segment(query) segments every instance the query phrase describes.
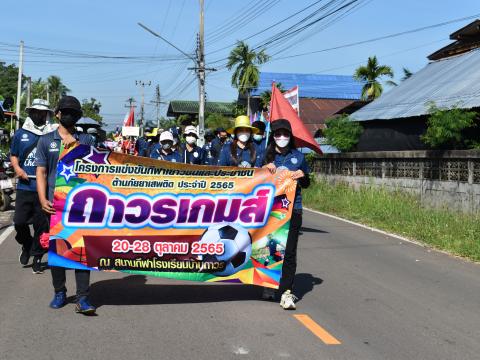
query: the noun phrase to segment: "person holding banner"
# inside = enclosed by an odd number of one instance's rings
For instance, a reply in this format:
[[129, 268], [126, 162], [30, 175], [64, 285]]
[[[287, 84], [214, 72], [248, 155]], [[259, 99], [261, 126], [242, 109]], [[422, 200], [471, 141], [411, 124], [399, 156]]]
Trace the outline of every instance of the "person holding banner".
[[214, 133], [210, 130], [207, 129], [205, 132], [205, 144], [202, 148], [202, 164], [212, 166], [217, 165], [218, 159], [215, 149], [213, 145], [213, 141], [215, 137]]
[[[82, 112], [81, 105], [77, 98], [70, 96], [64, 96], [60, 100], [55, 113], [60, 123], [57, 130], [42, 136], [39, 140], [36, 155], [36, 166], [37, 190], [40, 203], [43, 210], [49, 215], [55, 214], [55, 209], [53, 206], [53, 202], [58, 163], [60, 155], [64, 148], [68, 148], [77, 143], [94, 146], [94, 140], [90, 135], [76, 132], [75, 124], [82, 116]], [[96, 308], [88, 302], [90, 275], [90, 271], [76, 269], [75, 274], [77, 293], [75, 312], [89, 315], [95, 313]], [[52, 281], [55, 293], [53, 299], [50, 303], [50, 308], [57, 309], [62, 307], [67, 303], [66, 292], [66, 269], [62, 267], [51, 266]]]
[[221, 151], [219, 162], [219, 166], [233, 166], [247, 168], [256, 167], [260, 167], [262, 159], [257, 154], [257, 152], [252, 140], [252, 134], [257, 134], [259, 130], [256, 128], [251, 126], [248, 116], [241, 115], [235, 119], [235, 126], [227, 131], [230, 134], [235, 134], [235, 139], [229, 144], [225, 144]]
[[198, 135], [195, 126], [190, 125], [186, 127], [183, 136], [184, 136], [186, 143], [182, 149], [184, 162], [187, 164], [193, 164], [198, 165], [202, 164], [202, 150], [197, 144]]
[[[296, 309], [295, 301], [298, 299], [292, 294], [297, 263], [297, 246], [299, 233], [302, 223], [302, 205], [301, 188], [305, 188], [310, 185], [309, 174], [309, 169], [304, 155], [295, 148], [290, 121], [283, 119], [272, 121], [271, 126], [272, 132], [270, 136], [269, 142], [263, 166], [273, 173], [284, 170], [288, 170], [292, 172], [292, 178], [297, 181], [297, 186], [292, 214], [285, 253], [279, 290], [281, 294], [280, 306], [286, 310], [291, 310]], [[274, 299], [276, 293], [265, 287], [262, 297], [266, 299]]]
[[153, 147], [150, 156], [150, 158], [156, 159], [173, 162], [183, 163], [183, 159], [182, 154], [175, 150], [173, 146], [174, 140], [173, 134], [169, 131], [163, 131], [160, 136], [160, 141], [158, 145]]

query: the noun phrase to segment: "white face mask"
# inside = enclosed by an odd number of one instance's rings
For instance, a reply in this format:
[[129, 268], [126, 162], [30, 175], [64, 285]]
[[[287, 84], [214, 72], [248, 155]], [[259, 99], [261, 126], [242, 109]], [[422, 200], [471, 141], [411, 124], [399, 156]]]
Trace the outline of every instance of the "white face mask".
[[190, 145], [192, 145], [196, 143], [196, 137], [192, 136], [186, 136], [186, 138], [185, 138], [187, 143]]
[[250, 138], [251, 134], [248, 132], [240, 132], [242, 133], [238, 133], [237, 136], [238, 140], [244, 143], [246, 143]]
[[281, 136], [279, 137], [275, 137], [274, 139], [276, 144], [279, 148], [283, 148], [287, 146], [288, 145], [290, 141], [290, 137], [288, 136]]
[[258, 134], [256, 134], [253, 136], [255, 141], [261, 141], [263, 138], [263, 136]]
[[161, 143], [162, 147], [164, 150], [168, 150], [171, 149], [172, 145], [171, 143], [167, 142], [163, 143]]

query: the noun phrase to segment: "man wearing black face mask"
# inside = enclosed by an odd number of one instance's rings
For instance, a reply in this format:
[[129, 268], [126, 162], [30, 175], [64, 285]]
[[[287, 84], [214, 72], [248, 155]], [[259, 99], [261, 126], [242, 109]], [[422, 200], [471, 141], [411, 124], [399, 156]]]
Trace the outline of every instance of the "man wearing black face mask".
[[[82, 133], [77, 133], [75, 125], [82, 115], [80, 102], [75, 97], [69, 96], [64, 96], [60, 100], [57, 108], [55, 114], [60, 121], [60, 125], [57, 130], [41, 137], [38, 144], [36, 156], [37, 173], [37, 187], [38, 195], [42, 209], [49, 215], [55, 214], [55, 210], [53, 207], [53, 201], [58, 161], [62, 148], [68, 148], [78, 143], [86, 145], [94, 146], [94, 140], [90, 135]], [[86, 314], [91, 314], [95, 313], [95, 307], [88, 302], [90, 275], [90, 271], [75, 269], [75, 276], [77, 288], [76, 312]], [[51, 266], [52, 281], [55, 293], [54, 297], [50, 304], [50, 308], [57, 309], [63, 307], [66, 303], [66, 269], [61, 267]]]
[[[34, 274], [39, 274], [43, 272], [41, 264], [41, 258], [45, 252], [40, 245], [39, 238], [41, 234], [48, 231], [48, 221], [41, 209], [40, 203], [37, 195], [36, 182], [36, 174], [35, 157], [40, 136], [54, 129], [47, 123], [47, 119], [54, 113], [49, 108], [49, 103], [45, 100], [39, 99], [35, 99], [30, 107], [26, 109], [28, 116], [20, 130], [16, 131], [11, 146], [11, 161], [15, 172], [18, 178], [15, 208], [14, 221], [16, 233], [16, 240], [22, 247], [19, 259], [20, 263], [24, 266], [28, 264], [30, 256], [33, 256], [32, 270]], [[29, 227], [30, 218], [33, 224], [34, 232], [33, 237]]]

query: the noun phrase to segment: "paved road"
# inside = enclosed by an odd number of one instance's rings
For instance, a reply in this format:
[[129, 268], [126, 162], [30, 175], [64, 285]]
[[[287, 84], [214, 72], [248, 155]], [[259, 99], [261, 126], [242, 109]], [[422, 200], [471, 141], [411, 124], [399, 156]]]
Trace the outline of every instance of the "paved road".
[[[49, 274], [33, 275], [29, 269], [22, 269], [17, 262], [17, 248], [11, 234], [0, 246], [0, 359], [236, 359], [359, 359], [363, 360], [386, 359], [480, 359], [480, 266], [457, 259], [307, 211], [304, 217], [304, 234], [300, 240], [297, 291], [301, 298], [296, 312], [284, 312], [276, 303], [260, 301], [259, 288], [244, 286], [195, 284], [120, 274], [94, 273], [92, 281], [92, 301], [99, 306], [97, 317], [89, 318], [73, 313], [73, 303], [56, 312], [47, 308], [52, 293]], [[328, 346], [295, 318], [294, 314], [306, 314], [322, 328], [317, 333], [327, 332], [342, 344]], [[70, 275], [69, 282], [73, 294], [73, 280]]]

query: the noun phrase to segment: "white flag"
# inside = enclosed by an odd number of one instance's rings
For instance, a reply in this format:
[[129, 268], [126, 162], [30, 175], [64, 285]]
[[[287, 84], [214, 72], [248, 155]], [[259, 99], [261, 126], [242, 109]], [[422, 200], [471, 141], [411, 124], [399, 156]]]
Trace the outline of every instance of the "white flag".
[[298, 115], [300, 115], [299, 102], [299, 90], [298, 86], [295, 86], [295, 87], [283, 93], [284, 96], [295, 110], [296, 110]]

